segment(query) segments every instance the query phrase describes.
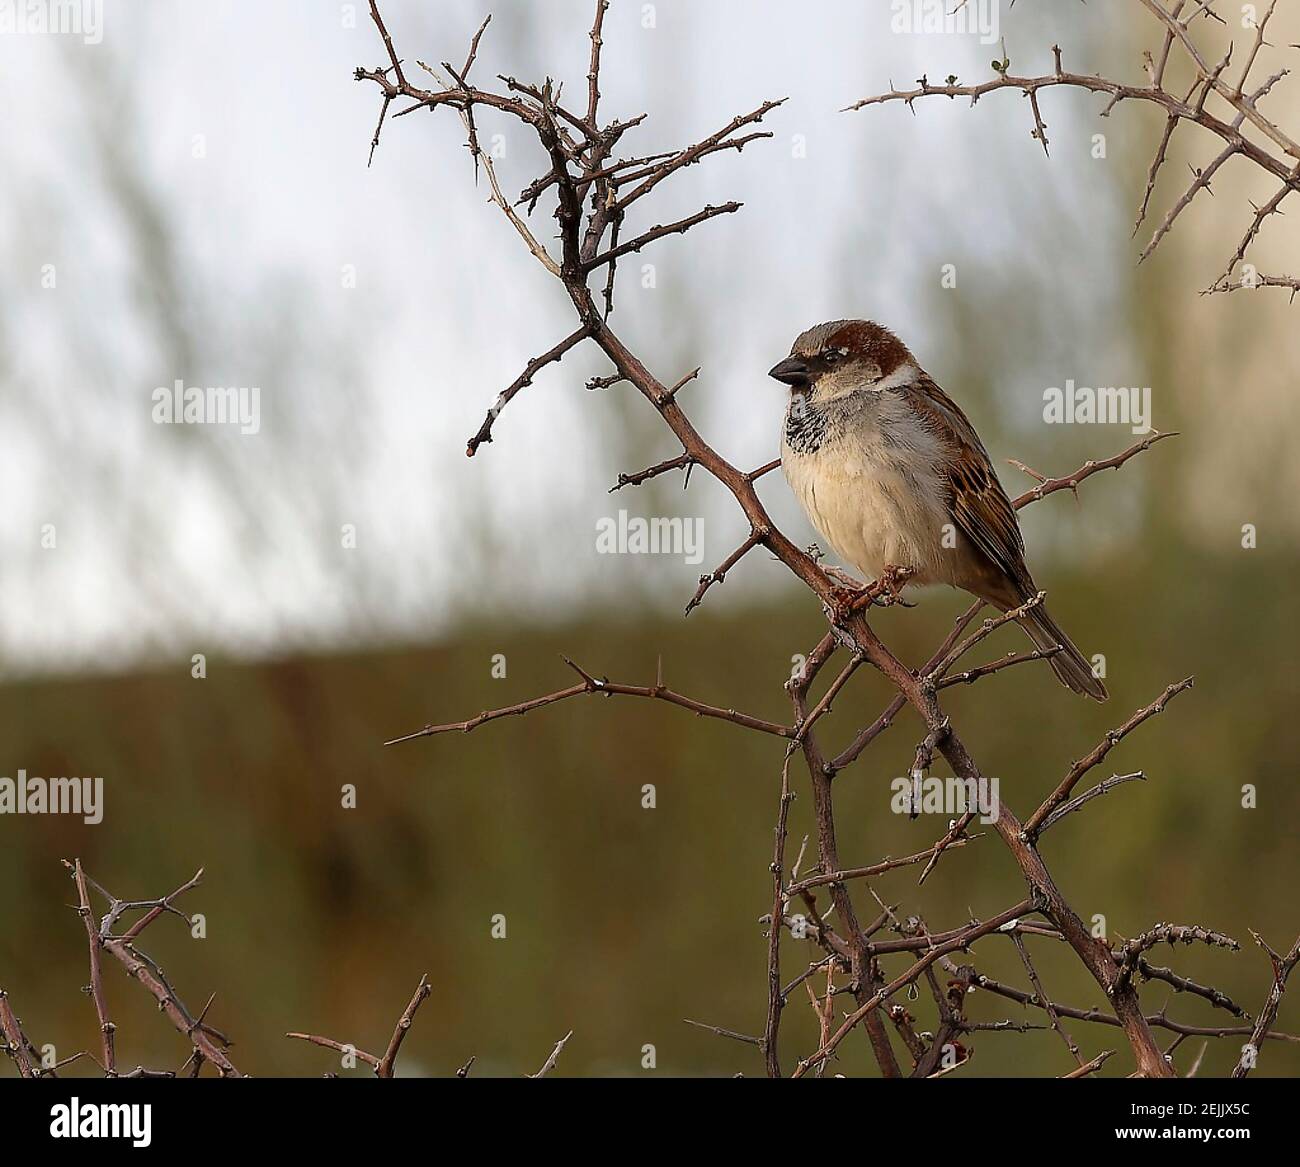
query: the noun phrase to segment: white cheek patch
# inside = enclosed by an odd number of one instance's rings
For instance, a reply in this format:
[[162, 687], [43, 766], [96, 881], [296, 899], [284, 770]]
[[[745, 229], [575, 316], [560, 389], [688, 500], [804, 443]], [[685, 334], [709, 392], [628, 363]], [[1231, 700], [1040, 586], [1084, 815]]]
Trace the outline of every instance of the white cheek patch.
[[908, 363], [901, 365], [890, 374], [876, 381], [869, 386], [872, 390], [881, 391], [906, 387], [912, 384], [918, 379], [919, 371], [915, 365]]

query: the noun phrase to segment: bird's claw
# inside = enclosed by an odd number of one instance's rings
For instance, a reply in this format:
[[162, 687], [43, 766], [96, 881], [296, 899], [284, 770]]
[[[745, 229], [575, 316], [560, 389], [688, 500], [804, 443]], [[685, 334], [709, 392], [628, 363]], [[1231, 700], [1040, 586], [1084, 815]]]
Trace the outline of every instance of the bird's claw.
[[844, 626], [853, 614], [860, 609], [869, 598], [867, 589], [861, 587], [851, 588], [836, 586], [832, 591], [825, 605], [832, 624], [836, 626]]
[[867, 586], [835, 568], [825, 568], [826, 573], [838, 583], [825, 604], [833, 624], [842, 625], [856, 613], [870, 606], [887, 607], [897, 605], [910, 608], [917, 605], [902, 598], [901, 590], [915, 573], [911, 568], [886, 565], [879, 578]]
[[906, 607], [916, 607], [915, 603], [903, 599], [901, 594], [904, 587], [915, 573], [915, 569], [894, 565], [885, 565], [880, 576], [867, 590], [873, 594], [870, 602], [885, 606], [897, 604]]

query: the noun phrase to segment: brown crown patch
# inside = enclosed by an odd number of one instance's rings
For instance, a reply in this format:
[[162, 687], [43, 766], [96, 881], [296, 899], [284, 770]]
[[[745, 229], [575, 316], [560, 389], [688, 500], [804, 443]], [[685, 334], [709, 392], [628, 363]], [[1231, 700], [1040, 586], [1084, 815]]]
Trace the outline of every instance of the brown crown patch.
[[855, 358], [872, 361], [878, 365], [882, 374], [887, 376], [902, 364], [916, 362], [907, 346], [889, 329], [872, 321], [860, 320], [839, 320], [821, 324], [807, 330], [796, 340], [792, 350], [793, 355], [811, 357], [831, 348], [843, 348]]
[[912, 355], [906, 345], [888, 328], [870, 321], [850, 321], [834, 332], [829, 339], [832, 346], [845, 348], [851, 353], [875, 361], [881, 369], [883, 375], [887, 375], [904, 363], [914, 363]]

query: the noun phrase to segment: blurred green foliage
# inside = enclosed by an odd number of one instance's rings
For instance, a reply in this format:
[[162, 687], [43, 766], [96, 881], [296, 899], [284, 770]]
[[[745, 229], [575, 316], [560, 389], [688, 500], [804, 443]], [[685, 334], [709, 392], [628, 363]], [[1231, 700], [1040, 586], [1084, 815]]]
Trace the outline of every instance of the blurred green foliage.
[[[471, 627], [442, 647], [252, 665], [213, 660], [203, 681], [185, 671], [8, 685], [0, 714], [8, 773], [103, 775], [107, 808], [101, 827], [59, 818], [0, 818], [0, 977], [35, 1041], [68, 1053], [96, 1042], [82, 932], [59, 858], [79, 855], [93, 876], [121, 897], [157, 896], [206, 868], [186, 910], [206, 915], [207, 939], [195, 942], [174, 917], [153, 924], [146, 946], [194, 1009], [216, 991], [211, 1019], [235, 1038], [234, 1061], [250, 1074], [313, 1074], [338, 1069], [334, 1055], [283, 1038], [290, 1028], [321, 1032], [379, 1051], [422, 972], [435, 986], [403, 1052], [406, 1072], [449, 1074], [473, 1053], [479, 1073], [529, 1073], [571, 1027], [560, 1073], [641, 1075], [642, 1046], [656, 1046], [659, 1074], [760, 1073], [758, 1052], [682, 1024], [688, 1017], [751, 1033], [762, 1028], [770, 853], [782, 743], [651, 701], [590, 696], [475, 730], [383, 748], [386, 737], [570, 684], [560, 653], [621, 681], [649, 681], [662, 655], [667, 681], [686, 692], [778, 720], [789, 717], [781, 689], [793, 656], [815, 644], [822, 618], [807, 596], [793, 591], [772, 606], [732, 611], [718, 592], [688, 621], [603, 620], [540, 631]], [[1060, 885], [1085, 918], [1103, 914], [1110, 937], [1131, 936], [1161, 920], [1212, 925], [1244, 940], [1241, 955], [1189, 948], [1156, 957], [1257, 1009], [1270, 974], [1247, 929], [1285, 946], [1296, 932], [1294, 827], [1300, 803], [1290, 761], [1298, 750], [1292, 664], [1277, 646], [1295, 642], [1292, 563], [1255, 550], [1211, 559], [1173, 543], [1091, 564], [1087, 574], [1051, 573], [1055, 609], [1086, 651], [1107, 652], [1112, 702], [1101, 708], [1071, 697], [1037, 664], [947, 692], [947, 705], [1002, 797], [1023, 816], [1098, 737], [1182, 674], [1197, 673], [1197, 686], [1117, 748], [1095, 778], [1142, 767], [1149, 780], [1122, 787], [1051, 830], [1043, 849]], [[854, 865], [926, 847], [947, 822], [889, 813], [889, 782], [909, 766], [918, 726], [906, 715], [836, 782], [842, 859]], [[994, 836], [951, 853], [921, 889], [912, 868], [878, 880], [879, 895], [938, 930], [1002, 909], [1024, 892], [1017, 871]], [[180, 1065], [186, 1048], [111, 960], [105, 975], [123, 1064]], [[976, 1034], [968, 1074], [1059, 1073], [1070, 1067], [1055, 1034]], [[954, 594], [934, 592], [914, 610], [878, 613], [877, 626], [907, 661], [919, 662], [961, 608]], [[1030, 941], [1048, 990], [1073, 1005], [1100, 1004], [1095, 988], [1062, 945]], [[888, 703], [886, 682], [863, 670], [823, 726], [832, 746]], [[1023, 986], [1024, 974], [1011, 947], [993, 937], [977, 949], [980, 970]], [[812, 1047], [812, 1013], [796, 998], [785, 1022], [787, 1061]], [[1087, 1054], [1124, 1046], [1118, 1031], [1078, 1022], [1069, 1026]], [[977, 992], [969, 1010], [978, 1019], [1042, 1017]], [[790, 857], [811, 827], [805, 783], [797, 768]], [[1296, 1074], [1300, 1050], [1270, 1043], [1258, 1072]], [[1228, 1016], [1185, 996], [1169, 1004], [1175, 1017], [1221, 1025]], [[1212, 1042], [1201, 1073], [1224, 1073], [1240, 1043]], [[784, 971], [793, 976], [814, 953], [810, 943], [784, 942]], [[840, 1069], [869, 1073], [864, 1041], [846, 1044]], [[1011, 628], [986, 645], [984, 659], [1022, 645]], [[1171, 993], [1152, 984], [1143, 999], [1154, 1013]], [[1258, 810], [1242, 809], [1242, 784], [1258, 787]], [[507, 677], [490, 677], [494, 653], [506, 654]], [[1117, 486], [1113, 475], [1084, 487], [1100, 496]], [[491, 939], [491, 918], [505, 915], [507, 938]], [[357, 809], [341, 807], [344, 784], [356, 785]], [[655, 785], [656, 809], [642, 809], [643, 785]], [[1038, 507], [1074, 506], [1064, 493]], [[1171, 442], [1142, 458], [1170, 457]], [[1105, 1072], [1129, 1072], [1122, 1055]], [[1199, 1041], [1178, 1054], [1184, 1069]]]

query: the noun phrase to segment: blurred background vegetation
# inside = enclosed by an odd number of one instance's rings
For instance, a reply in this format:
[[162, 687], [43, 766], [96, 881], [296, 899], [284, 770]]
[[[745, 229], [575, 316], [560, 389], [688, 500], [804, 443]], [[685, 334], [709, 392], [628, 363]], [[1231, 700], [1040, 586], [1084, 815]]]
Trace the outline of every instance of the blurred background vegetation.
[[[454, 118], [410, 118], [390, 126], [371, 171], [364, 160], [378, 108], [349, 72], [383, 55], [363, 12], [300, 2], [189, 7], [108, 1], [102, 46], [0, 37], [0, 83], [16, 132], [0, 141], [10, 214], [0, 220], [0, 537], [6, 603], [0, 606], [0, 773], [103, 775], [105, 822], [0, 816], [0, 978], [37, 1044], [94, 1049], [83, 935], [59, 858], [80, 855], [91, 875], [122, 897], [157, 896], [206, 869], [186, 907], [207, 917], [206, 941], [163, 919], [146, 945], [192, 1008], [217, 992], [210, 1020], [233, 1035], [240, 1069], [264, 1076], [334, 1071], [336, 1058], [281, 1036], [301, 1028], [380, 1049], [422, 972], [435, 988], [402, 1054], [406, 1072], [531, 1073], [570, 1028], [561, 1074], [638, 1074], [649, 1043], [664, 1074], [760, 1073], [758, 1052], [682, 1024], [688, 1017], [748, 1033], [760, 1030], [780, 743], [652, 703], [585, 698], [475, 731], [383, 749], [385, 738], [568, 685], [560, 652], [624, 682], [666, 679], [698, 698], [786, 720], [785, 678], [825, 625], [814, 603], [771, 562], [753, 555], [683, 623], [694, 579], [738, 543], [745, 525], [704, 475], [606, 495], [617, 475], [679, 452], [627, 393], [582, 391], [599, 362], [580, 352], [519, 397], [474, 461], [461, 452], [494, 394], [569, 328], [563, 304], [475, 185]], [[1149, 781], [1124, 787], [1053, 829], [1043, 849], [1068, 899], [1121, 938], [1164, 920], [1213, 926], [1244, 941], [1242, 955], [1184, 948], [1162, 960], [1258, 1009], [1270, 972], [1248, 929], [1284, 946], [1297, 931], [1295, 680], [1297, 310], [1277, 291], [1201, 298], [1270, 189], [1246, 171], [1228, 172], [1140, 269], [1129, 230], [1162, 119], [1062, 92], [1043, 96], [1054, 156], [1044, 160], [1019, 97], [836, 113], [854, 99], [922, 74], [984, 78], [995, 49], [966, 36], [892, 36], [887, 11], [834, 2], [800, 13], [772, 3], [646, 6], [616, 2], [607, 26], [606, 109], [623, 117], [650, 109], [638, 152], [694, 141], [766, 97], [789, 94], [768, 142], [679, 176], [648, 222], [734, 195], [748, 206], [625, 269], [616, 324], [666, 381], [702, 364], [685, 407], [728, 457], [755, 466], [774, 456], [782, 401], [762, 372], [815, 320], [861, 314], [892, 323], [971, 415], [993, 453], [1056, 475], [1132, 444], [1127, 427], [1043, 425], [1042, 389], [1061, 384], [1152, 386], [1155, 426], [1183, 435], [1022, 513], [1036, 574], [1084, 651], [1105, 653], [1112, 701], [1095, 708], [1027, 667], [948, 694], [946, 705], [1007, 802], [1023, 815], [1106, 730], [1190, 672], [1198, 684], [1108, 757], [1105, 773], [1144, 769]], [[1001, 13], [1015, 71], [1048, 69], [1053, 40], [1076, 69], [1136, 76], [1152, 30], [1134, 3]], [[947, 823], [889, 814], [889, 782], [909, 767], [919, 727], [905, 716], [836, 785], [842, 860], [854, 865], [927, 847]], [[906, 869], [877, 882], [881, 896], [939, 929], [1000, 910], [1024, 894], [1019, 874], [994, 838], [954, 851], [921, 889]], [[538, 7], [502, 1], [483, 47], [483, 71], [583, 80], [587, 0]], [[150, 392], [174, 382], [262, 386], [261, 433], [151, 424]], [[702, 518], [706, 561], [595, 554], [595, 521], [618, 512]], [[489, 7], [468, 0], [439, 6], [389, 2], [390, 26], [407, 57], [457, 58]], [[123, 1064], [179, 1065], [187, 1052], [144, 995], [112, 966], [106, 980]], [[1057, 1074], [1068, 1068], [1056, 1036], [982, 1033], [965, 1074]], [[923, 661], [963, 604], [938, 591], [876, 623], [905, 661]], [[1049, 990], [1081, 1008], [1099, 996], [1068, 950], [1042, 940], [1031, 945]], [[861, 671], [825, 729], [838, 744], [889, 702], [887, 685]], [[1261, 237], [1262, 269], [1296, 270], [1295, 239], [1273, 222]], [[513, 190], [534, 177], [538, 160], [507, 136], [500, 168]], [[813, 539], [776, 474], [762, 492], [796, 539]], [[985, 942], [980, 971], [1022, 985], [1016, 953]], [[790, 1053], [813, 1047], [815, 1019], [797, 1004], [784, 1025]], [[1184, 130], [1162, 188], [1213, 148]], [[1300, 1048], [1271, 1043], [1258, 1072], [1296, 1074]], [[1123, 1047], [1118, 1031], [1075, 1023], [1085, 1053]], [[1179, 997], [1169, 1012], [1193, 1024], [1225, 1024], [1228, 1015]], [[1212, 1043], [1201, 1075], [1227, 1072], [1239, 1042]], [[975, 994], [972, 1017], [1021, 1018], [1014, 1006]], [[792, 815], [792, 854], [812, 823], [803, 786]], [[1274, 119], [1293, 125], [1297, 101], [1284, 82], [1272, 97]], [[865, 1043], [848, 1042], [839, 1069], [870, 1073]], [[785, 969], [802, 970], [812, 946], [786, 942]], [[1012, 629], [988, 653], [1022, 647]], [[1300, 40], [1278, 17], [1277, 44]]]

